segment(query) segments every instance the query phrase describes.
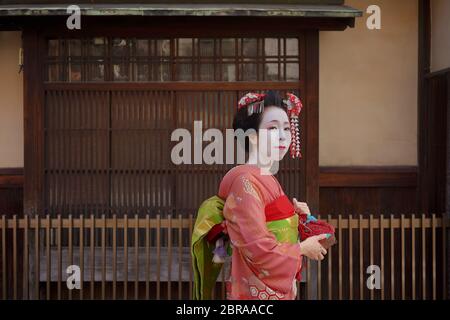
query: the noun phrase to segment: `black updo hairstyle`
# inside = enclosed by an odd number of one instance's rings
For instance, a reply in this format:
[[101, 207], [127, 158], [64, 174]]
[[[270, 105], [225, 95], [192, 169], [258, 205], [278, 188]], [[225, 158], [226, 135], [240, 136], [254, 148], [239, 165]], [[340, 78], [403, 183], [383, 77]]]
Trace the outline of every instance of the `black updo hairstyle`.
[[[248, 112], [247, 108], [243, 107], [237, 111], [234, 117], [233, 122], [233, 128], [236, 132], [236, 130], [241, 129], [245, 132], [249, 129], [253, 129], [258, 132], [262, 117], [262, 113], [254, 113], [248, 117]], [[287, 106], [283, 103], [283, 99], [279, 95], [279, 94], [272, 90], [268, 90], [264, 99], [264, 107], [274, 106], [283, 109], [287, 114]], [[248, 136], [245, 136], [245, 152], [249, 152], [249, 140]]]

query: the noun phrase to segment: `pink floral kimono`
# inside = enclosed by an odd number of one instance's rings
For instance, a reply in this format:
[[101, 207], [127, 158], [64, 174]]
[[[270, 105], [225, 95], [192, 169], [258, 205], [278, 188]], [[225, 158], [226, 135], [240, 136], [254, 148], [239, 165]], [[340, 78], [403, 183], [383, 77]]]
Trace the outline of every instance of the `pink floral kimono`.
[[285, 218], [270, 222], [266, 221], [267, 205], [271, 204], [276, 199], [283, 197], [287, 199], [277, 179], [272, 175], [262, 175], [258, 166], [245, 164], [238, 166], [230, 170], [224, 177], [220, 185], [218, 196], [225, 201], [223, 212], [232, 249], [231, 273], [226, 282], [227, 299], [266, 300], [272, 299], [291, 300], [296, 298], [297, 290], [296, 280], [300, 280], [300, 275], [302, 258], [298, 236], [298, 214], [292, 214]]

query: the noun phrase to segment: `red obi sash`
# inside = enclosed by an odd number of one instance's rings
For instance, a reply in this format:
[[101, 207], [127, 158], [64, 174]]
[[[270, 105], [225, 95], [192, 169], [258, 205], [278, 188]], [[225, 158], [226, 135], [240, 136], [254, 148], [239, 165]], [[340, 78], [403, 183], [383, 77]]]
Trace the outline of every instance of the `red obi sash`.
[[[270, 203], [265, 206], [265, 214], [267, 222], [289, 218], [295, 214], [295, 210], [293, 205], [289, 199], [286, 195], [282, 195]], [[206, 236], [207, 240], [210, 242], [215, 242], [220, 235], [224, 228], [221, 224], [215, 224]]]

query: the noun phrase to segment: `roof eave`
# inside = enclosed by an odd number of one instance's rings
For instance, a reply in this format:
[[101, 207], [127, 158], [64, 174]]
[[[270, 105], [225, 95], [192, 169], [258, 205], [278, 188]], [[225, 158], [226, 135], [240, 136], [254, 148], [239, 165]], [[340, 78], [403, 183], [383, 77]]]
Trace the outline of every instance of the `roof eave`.
[[[80, 9], [82, 15], [91, 16], [228, 16], [261, 17], [307, 17], [354, 18], [362, 16], [362, 11], [343, 5], [257, 5], [245, 4], [235, 5], [229, 4], [219, 5], [215, 4], [205, 5], [198, 5], [194, 4], [188, 5], [153, 4], [145, 5], [106, 5], [96, 4], [94, 5], [79, 5]], [[69, 15], [66, 5], [4, 5], [0, 7], [0, 16], [7, 16], [11, 17], [16, 16], [60, 16]]]

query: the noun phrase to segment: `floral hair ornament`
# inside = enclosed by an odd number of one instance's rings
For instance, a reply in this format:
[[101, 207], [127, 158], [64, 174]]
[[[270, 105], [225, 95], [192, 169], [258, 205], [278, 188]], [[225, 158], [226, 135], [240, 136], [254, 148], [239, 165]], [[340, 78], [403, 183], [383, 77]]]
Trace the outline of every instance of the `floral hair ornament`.
[[261, 94], [257, 93], [249, 92], [240, 99], [238, 103], [238, 109], [240, 109], [244, 107], [246, 107], [248, 111], [248, 116], [250, 116], [254, 113], [262, 113], [264, 110], [264, 99], [266, 96], [266, 94]]
[[303, 107], [301, 100], [295, 95], [291, 93], [287, 93], [287, 99], [282, 101], [287, 105], [288, 112], [288, 116], [290, 120], [290, 126], [291, 130], [292, 142], [290, 148], [290, 153], [292, 158], [302, 158], [300, 150], [300, 136], [299, 119], [299, 115]]

